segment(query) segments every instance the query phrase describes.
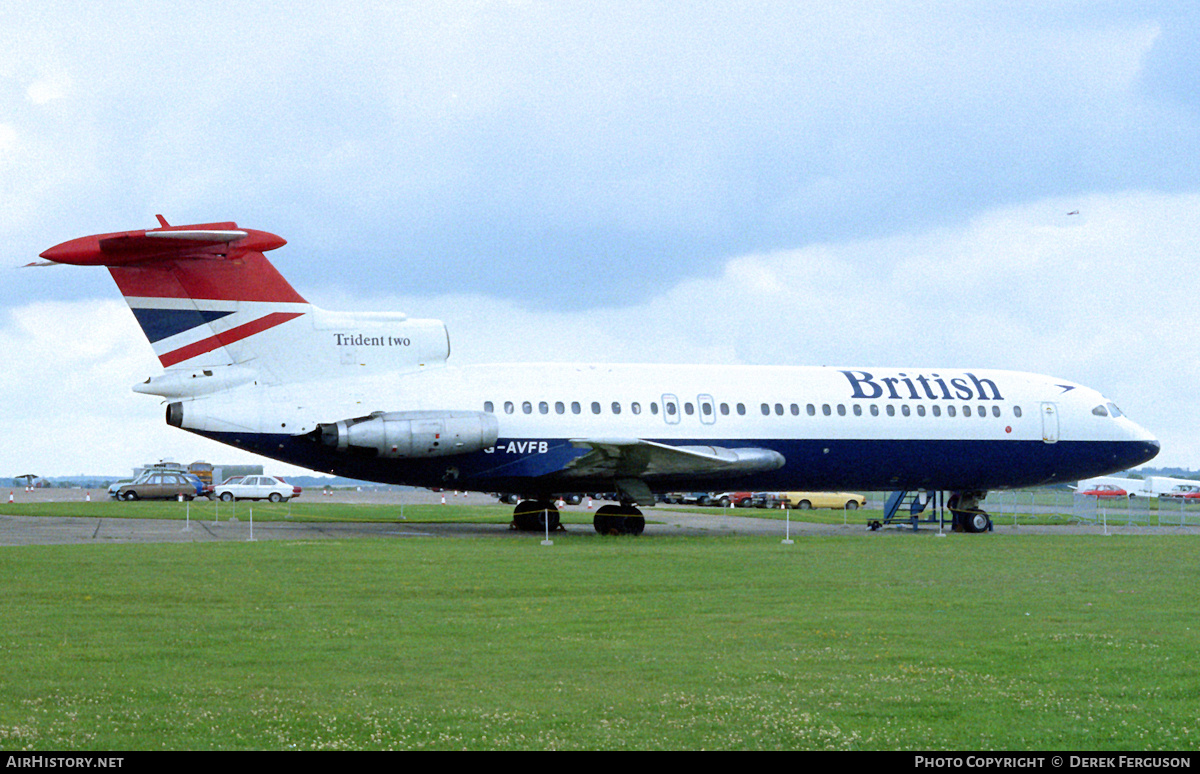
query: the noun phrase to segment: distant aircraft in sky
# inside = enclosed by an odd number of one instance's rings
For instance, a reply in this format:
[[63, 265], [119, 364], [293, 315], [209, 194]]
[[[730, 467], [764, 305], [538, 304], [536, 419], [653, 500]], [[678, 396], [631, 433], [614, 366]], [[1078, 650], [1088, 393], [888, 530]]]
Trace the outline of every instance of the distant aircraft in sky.
[[451, 367], [449, 335], [443, 322], [395, 313], [329, 312], [307, 303], [263, 255], [286, 244], [276, 235], [227, 222], [172, 227], [159, 215], [160, 228], [81, 237], [50, 248], [40, 255], [50, 263], [107, 266], [165, 370], [133, 389], [165, 399], [168, 424], [270, 458], [332, 474], [385, 483], [519, 494], [514, 521], [522, 529], [558, 525], [553, 499], [568, 493], [615, 492], [620, 504], [600, 507], [594, 519], [598, 532], [641, 533], [645, 521], [638, 508], [666, 491], [773, 490], [951, 490], [955, 521], [968, 531], [984, 531], [991, 523], [978, 504], [988, 490], [1074, 481], [1127, 469], [1155, 457], [1160, 443], [1092, 388], [1037, 374], [982, 369], [535, 363]]

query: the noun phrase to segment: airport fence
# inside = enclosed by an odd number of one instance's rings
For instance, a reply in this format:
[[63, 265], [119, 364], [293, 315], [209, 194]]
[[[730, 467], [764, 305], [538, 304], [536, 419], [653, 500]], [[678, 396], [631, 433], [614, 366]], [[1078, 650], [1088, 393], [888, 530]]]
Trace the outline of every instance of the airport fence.
[[1088, 524], [1108, 524], [1116, 526], [1200, 526], [1200, 503], [1171, 498], [1136, 497], [1128, 498], [1104, 498], [1080, 494], [1061, 488], [991, 491], [982, 505], [996, 525], [1047, 524], [1079, 523]]
[[982, 506], [991, 516], [994, 523], [1016, 522], [1026, 522], [1037, 523], [1040, 516], [1042, 522], [1053, 523], [1060, 523], [1071, 514], [1071, 492], [1057, 489], [1036, 489], [1032, 490], [1010, 490], [989, 492]]
[[1158, 503], [1158, 524], [1164, 526], [1200, 526], [1200, 504], [1185, 500], [1172, 500], [1160, 499]]
[[1074, 494], [1074, 518], [1083, 523], [1103, 523], [1117, 525], [1200, 526], [1200, 504], [1177, 498], [1134, 497], [1128, 498], [1104, 498], [1088, 495]]

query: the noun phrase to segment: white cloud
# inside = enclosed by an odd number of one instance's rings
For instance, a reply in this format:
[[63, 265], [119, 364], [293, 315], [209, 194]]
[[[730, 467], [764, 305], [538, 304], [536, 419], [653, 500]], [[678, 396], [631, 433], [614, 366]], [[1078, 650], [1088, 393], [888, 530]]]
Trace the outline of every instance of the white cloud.
[[[0, 323], [0, 349], [7, 361], [0, 371], [0, 436], [6, 440], [0, 449], [0, 476], [32, 472], [41, 475], [128, 475], [134, 467], [166, 457], [185, 462], [201, 459], [229, 464], [261, 459], [165, 425], [163, 409], [154, 398], [130, 391], [135, 383], [162, 370], [127, 307], [121, 300], [70, 302], [38, 302], [10, 310]], [[292, 468], [268, 463], [281, 472]], [[46, 269], [46, 276], [67, 269]]]
[[11, 162], [17, 151], [19, 141], [16, 129], [11, 124], [0, 124], [0, 166], [3, 166]]
[[71, 85], [70, 77], [64, 73], [55, 73], [55, 74], [43, 77], [31, 83], [26, 92], [29, 100], [36, 105], [44, 105], [49, 102], [66, 97]]

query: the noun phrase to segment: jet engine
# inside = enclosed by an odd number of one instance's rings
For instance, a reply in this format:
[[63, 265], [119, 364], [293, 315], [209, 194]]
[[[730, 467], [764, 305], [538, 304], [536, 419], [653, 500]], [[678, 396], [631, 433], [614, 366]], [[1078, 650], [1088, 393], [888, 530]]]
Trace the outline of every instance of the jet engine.
[[321, 443], [347, 453], [388, 458], [423, 458], [455, 455], [479, 451], [493, 446], [498, 438], [498, 421], [492, 413], [466, 411], [414, 411], [410, 412], [377, 412], [367, 416], [318, 425], [318, 435]]

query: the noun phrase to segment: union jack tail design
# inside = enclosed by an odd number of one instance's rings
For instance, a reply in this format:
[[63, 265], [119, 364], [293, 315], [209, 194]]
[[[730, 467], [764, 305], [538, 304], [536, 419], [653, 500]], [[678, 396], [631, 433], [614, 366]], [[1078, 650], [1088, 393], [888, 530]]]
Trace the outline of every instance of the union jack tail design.
[[161, 228], [90, 236], [61, 243], [40, 255], [51, 262], [107, 267], [164, 368], [170, 371], [254, 363], [257, 371], [270, 373], [271, 353], [285, 347], [287, 336], [279, 337], [288, 323], [310, 312], [312, 308], [262, 254], [286, 244], [282, 238], [265, 232], [239, 228], [234, 222], [171, 226], [159, 215]]
[[449, 355], [449, 338], [444, 324], [438, 320], [413, 319], [399, 312], [327, 312], [311, 305], [294, 290], [262, 253], [285, 245], [284, 239], [266, 232], [240, 228], [232, 222], [171, 226], [159, 215], [160, 228], [83, 237], [59, 244], [40, 254], [47, 262], [107, 267], [166, 372], [134, 387], [135, 391], [167, 397], [197, 397], [245, 385], [274, 386], [350, 376], [396, 375], [444, 365]]

